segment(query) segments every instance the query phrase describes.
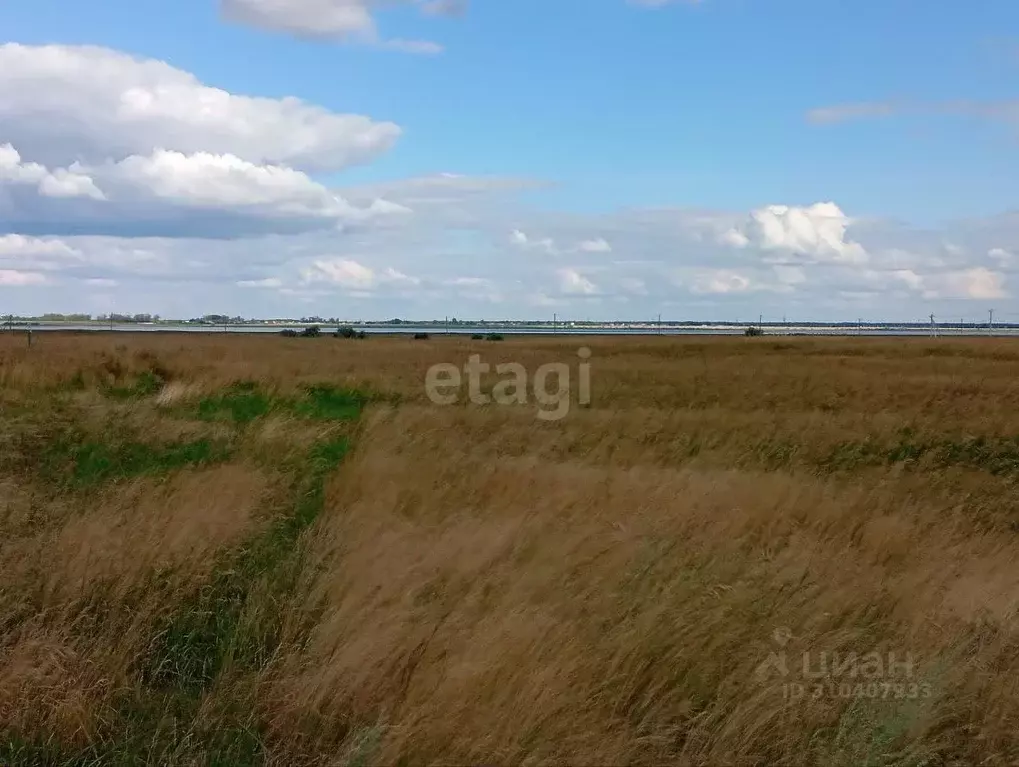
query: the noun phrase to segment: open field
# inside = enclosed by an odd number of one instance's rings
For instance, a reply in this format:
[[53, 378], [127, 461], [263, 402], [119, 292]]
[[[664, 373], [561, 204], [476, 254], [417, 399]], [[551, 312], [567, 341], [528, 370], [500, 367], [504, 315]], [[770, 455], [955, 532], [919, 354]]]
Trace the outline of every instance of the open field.
[[[498, 343], [456, 338], [284, 339], [279, 337], [38, 334], [31, 349], [19, 333], [0, 338], [0, 764], [355, 765], [386, 764], [1019, 765], [1019, 344], [1009, 339], [521, 338]], [[434, 405], [423, 389], [428, 367], [481, 353], [485, 362], [576, 363], [581, 343], [591, 348], [592, 401], [557, 421], [538, 420], [535, 406]]]

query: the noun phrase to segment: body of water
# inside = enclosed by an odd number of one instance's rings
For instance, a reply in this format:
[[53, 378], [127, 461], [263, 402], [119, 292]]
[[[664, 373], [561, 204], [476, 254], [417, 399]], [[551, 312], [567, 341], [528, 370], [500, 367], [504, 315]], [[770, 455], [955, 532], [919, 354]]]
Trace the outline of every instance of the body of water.
[[[663, 335], [679, 336], [702, 335], [743, 335], [746, 326], [725, 326], [629, 327], [601, 326], [552, 328], [548, 327], [489, 326], [481, 327], [459, 324], [451, 327], [401, 324], [397, 325], [385, 325], [351, 326], [368, 334], [399, 335], [426, 333], [436, 336], [449, 335], [468, 335], [496, 333], [507, 335], [594, 335], [614, 336]], [[46, 332], [128, 332], [230, 334], [278, 334], [285, 329], [302, 330], [304, 325], [243, 325], [227, 326], [148, 324], [53, 324], [13, 326], [16, 333], [28, 330]], [[861, 328], [844, 326], [769, 326], [764, 327], [766, 335], [778, 336], [799, 335], [822, 336], [904, 336], [931, 337], [930, 328], [900, 327], [892, 325], [865, 326]], [[1009, 327], [984, 328], [972, 327], [943, 327], [936, 330], [938, 336], [974, 337], [979, 336], [1019, 336], [1019, 328]], [[320, 325], [322, 333], [328, 336], [337, 330], [336, 326]]]

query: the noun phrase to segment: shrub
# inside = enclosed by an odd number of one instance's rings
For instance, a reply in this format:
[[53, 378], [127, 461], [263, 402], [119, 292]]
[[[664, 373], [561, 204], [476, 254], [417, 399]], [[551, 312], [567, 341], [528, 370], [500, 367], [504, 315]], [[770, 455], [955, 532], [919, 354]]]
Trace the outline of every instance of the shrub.
[[335, 337], [339, 338], [343, 338], [350, 339], [359, 337], [357, 331], [353, 328], [349, 326], [345, 326], [338, 329], [336, 333], [335, 332]]
[[501, 334], [495, 333], [491, 333], [486, 336], [486, 340], [491, 341], [503, 341], [505, 337]]
[[471, 336], [471, 340], [484, 340], [484, 335], [482, 334], [474, 334]]
[[298, 337], [300, 334], [295, 330], [287, 328], [281, 331], [280, 335], [284, 337]]
[[414, 340], [429, 340], [429, 334], [427, 333], [414, 333]]
[[308, 326], [299, 334], [303, 337], [307, 337], [316, 338], [320, 336], [321, 330], [319, 326]]
[[762, 328], [751, 326], [744, 331], [744, 335], [749, 337], [753, 336], [753, 337], [765, 335], [764, 330]]

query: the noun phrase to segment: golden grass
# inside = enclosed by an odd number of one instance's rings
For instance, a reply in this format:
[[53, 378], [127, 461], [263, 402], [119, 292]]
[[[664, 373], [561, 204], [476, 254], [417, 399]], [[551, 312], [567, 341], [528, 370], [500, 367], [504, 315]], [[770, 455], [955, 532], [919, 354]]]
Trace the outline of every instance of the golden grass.
[[[282, 667], [273, 699], [287, 701], [287, 714], [386, 723], [379, 761], [390, 764], [406, 753], [445, 763], [518, 763], [537, 758], [576, 763], [658, 763], [680, 759], [703, 764], [777, 762], [796, 754], [821, 764], [833, 753], [812, 748], [818, 730], [842, 728], [846, 763], [863, 763], [884, 721], [904, 728], [932, 754], [943, 746], [938, 725], [961, 701], [979, 698], [1019, 716], [1019, 702], [994, 677], [975, 677], [973, 668], [993, 667], [1006, 676], [1019, 672], [1019, 656], [1006, 640], [1016, 628], [1016, 561], [1008, 541], [935, 519], [940, 509], [899, 495], [896, 481], [830, 483], [805, 475], [709, 469], [590, 465], [579, 459], [546, 463], [523, 457], [498, 461], [447, 440], [450, 411], [429, 410], [380, 417], [363, 438], [363, 448], [330, 486], [328, 525], [317, 538], [324, 559], [308, 599], [325, 610], [307, 648]], [[916, 679], [932, 686], [929, 700], [863, 701], [859, 711], [835, 696], [807, 702], [784, 700], [781, 678], [757, 679], [754, 671], [773, 649], [771, 632], [784, 626], [793, 632], [788, 655], [875, 651], [914, 655]], [[987, 722], [982, 748], [1011, 745], [1012, 726]]]
[[[130, 684], [128, 671], [148, 642], [153, 623], [174, 608], [174, 595], [207, 577], [217, 553], [251, 531], [254, 515], [266, 498], [267, 480], [253, 467], [227, 465], [214, 469], [184, 472], [165, 481], [137, 480], [112, 489], [91, 500], [92, 507], [68, 516], [57, 527], [41, 526], [35, 534], [8, 538], [0, 548], [5, 566], [0, 574], [0, 589], [8, 595], [4, 605], [7, 613], [25, 612], [26, 605], [14, 594], [31, 589], [32, 615], [0, 644], [0, 709], [8, 713], [0, 721], [17, 732], [47, 731], [70, 743], [93, 737], [108, 714], [111, 693]], [[98, 594], [110, 613], [96, 625], [90, 618]], [[152, 577], [162, 582], [159, 595], [144, 592], [145, 582]], [[84, 619], [92, 625], [84, 636], [75, 627]]]
[[[533, 338], [486, 344], [458, 338], [335, 340], [231, 336], [39, 335], [31, 351], [16, 336], [0, 335], [0, 441], [23, 458], [0, 461], [2, 590], [32, 597], [0, 599], [0, 624], [18, 626], [0, 645], [0, 729], [33, 742], [53, 737], [65, 750], [117, 739], [123, 715], [112, 707], [117, 691], [150, 694], [139, 664], [152, 646], [152, 629], [273, 522], [284, 486], [293, 481], [298, 505], [314, 494], [300, 484], [301, 455], [347, 428], [276, 409], [246, 424], [195, 421], [185, 408], [240, 381], [255, 381], [265, 393], [290, 396], [314, 382], [385, 394], [363, 416], [351, 456], [327, 480], [320, 513], [279, 566], [251, 588], [241, 621], [267, 650], [249, 657], [235, 650], [213, 684], [200, 688], [175, 750], [135, 754], [153, 763], [388, 764], [662, 764], [717, 765], [1009, 764], [1019, 762], [1019, 564], [1014, 541], [1019, 525], [1019, 348], [1009, 339], [805, 339]], [[240, 457], [216, 467], [118, 481], [87, 491], [51, 487], [31, 470], [32, 436], [51, 441], [47, 422], [74, 423], [94, 437], [111, 419], [152, 442], [229, 437]], [[593, 402], [556, 423], [535, 420], [535, 406], [432, 406], [422, 388], [428, 366], [478, 353], [488, 362], [574, 362], [581, 343], [592, 349]], [[225, 758], [208, 733], [227, 731], [237, 723], [257, 735], [257, 750]], [[82, 619], [96, 604], [130, 606], [130, 617], [84, 632]], [[911, 660], [853, 677], [851, 655]], [[144, 374], [160, 389], [112, 399], [104, 387], [132, 387]], [[836, 663], [821, 680], [808, 675], [826, 661]]]

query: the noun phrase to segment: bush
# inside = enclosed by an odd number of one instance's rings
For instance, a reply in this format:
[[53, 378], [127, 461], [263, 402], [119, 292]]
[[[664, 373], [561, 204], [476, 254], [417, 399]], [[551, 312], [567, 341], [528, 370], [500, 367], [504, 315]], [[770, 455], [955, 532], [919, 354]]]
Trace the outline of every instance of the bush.
[[471, 340], [475, 340], [476, 341], [480, 340], [484, 340], [484, 335], [482, 334], [474, 334], [471, 336]]
[[322, 330], [317, 326], [310, 326], [300, 331], [290, 328], [282, 330], [280, 334], [281, 336], [291, 338], [301, 337], [312, 338], [316, 338], [320, 336]]
[[334, 337], [340, 338], [351, 339], [359, 337], [357, 331], [352, 327], [346, 326], [338, 329]]
[[762, 328], [751, 326], [744, 331], [744, 335], [749, 337], [753, 336], [754, 337], [761, 336], [765, 335], [764, 330]]
[[429, 334], [427, 333], [414, 333], [414, 340], [429, 340]]
[[495, 333], [491, 333], [486, 336], [486, 340], [491, 341], [503, 341], [505, 337], [501, 334]]

